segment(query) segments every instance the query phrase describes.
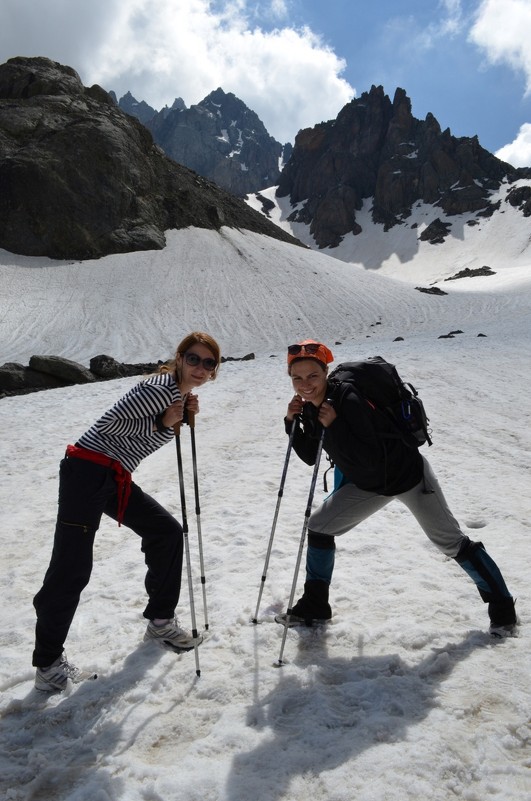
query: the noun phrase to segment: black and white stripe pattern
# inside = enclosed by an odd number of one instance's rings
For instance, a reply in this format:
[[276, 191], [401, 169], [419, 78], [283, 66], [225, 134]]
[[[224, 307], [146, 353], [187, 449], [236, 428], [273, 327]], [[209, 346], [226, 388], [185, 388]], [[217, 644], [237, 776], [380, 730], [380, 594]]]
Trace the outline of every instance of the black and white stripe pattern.
[[171, 440], [174, 435], [173, 428], [168, 428], [162, 433], [155, 430], [155, 418], [174, 402], [180, 399], [181, 395], [174, 378], [171, 373], [162, 373], [151, 377], [133, 387], [86, 432], [79, 439], [77, 444], [82, 447], [99, 452], [119, 461], [126, 470], [132, 472], [143, 459]]

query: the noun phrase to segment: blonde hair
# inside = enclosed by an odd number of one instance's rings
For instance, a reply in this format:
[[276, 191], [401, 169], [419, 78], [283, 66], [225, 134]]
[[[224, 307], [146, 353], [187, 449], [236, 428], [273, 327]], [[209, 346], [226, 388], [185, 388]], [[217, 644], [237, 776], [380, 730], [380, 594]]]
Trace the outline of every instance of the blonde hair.
[[192, 332], [183, 339], [176, 348], [176, 357], [160, 367], [159, 372], [164, 373], [176, 371], [176, 359], [177, 355], [183, 356], [196, 344], [202, 344], [210, 350], [216, 362], [216, 366], [210, 375], [210, 380], [215, 380], [218, 372], [221, 361], [221, 350], [219, 345], [213, 337], [204, 332]]

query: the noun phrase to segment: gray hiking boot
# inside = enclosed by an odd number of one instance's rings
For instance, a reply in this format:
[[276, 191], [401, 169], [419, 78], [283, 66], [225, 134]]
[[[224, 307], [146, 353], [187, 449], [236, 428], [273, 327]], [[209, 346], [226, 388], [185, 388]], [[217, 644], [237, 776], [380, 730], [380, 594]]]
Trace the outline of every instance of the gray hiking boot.
[[200, 645], [203, 639], [200, 634], [194, 639], [192, 633], [180, 627], [176, 618], [162, 625], [156, 626], [151, 620], [148, 624], [144, 637], [144, 641], [154, 640], [162, 647], [177, 653], [189, 651], [195, 647], [195, 644]]
[[68, 662], [65, 652], [51, 665], [44, 668], [38, 666], [36, 670], [35, 685], [36, 689], [45, 692], [57, 692], [65, 690], [69, 679], [74, 683], [79, 683], [86, 680], [96, 680], [97, 674], [93, 672], [84, 671]]

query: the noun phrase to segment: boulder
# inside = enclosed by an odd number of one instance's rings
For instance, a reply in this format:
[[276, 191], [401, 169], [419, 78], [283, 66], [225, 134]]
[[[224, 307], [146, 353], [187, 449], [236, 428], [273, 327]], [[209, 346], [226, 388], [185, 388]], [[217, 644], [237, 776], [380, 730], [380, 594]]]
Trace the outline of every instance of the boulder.
[[114, 379], [138, 375], [153, 373], [158, 369], [159, 363], [139, 364], [130, 364], [120, 363], [112, 357], [105, 355], [98, 355], [90, 359], [90, 372], [100, 378], [106, 380]]
[[32, 370], [52, 376], [66, 383], [78, 384], [95, 382], [96, 378], [91, 371], [76, 362], [57, 356], [46, 356], [35, 355], [30, 358], [29, 366]]
[[70, 383], [60, 378], [26, 367], [18, 363], [6, 363], [0, 367], [0, 392], [6, 394], [16, 394], [28, 391], [33, 391], [39, 389], [46, 389], [62, 387]]
[[420, 292], [427, 294], [442, 296], [449, 294], [448, 293], [439, 288], [434, 286], [430, 287], [422, 287], [418, 286], [414, 288]]

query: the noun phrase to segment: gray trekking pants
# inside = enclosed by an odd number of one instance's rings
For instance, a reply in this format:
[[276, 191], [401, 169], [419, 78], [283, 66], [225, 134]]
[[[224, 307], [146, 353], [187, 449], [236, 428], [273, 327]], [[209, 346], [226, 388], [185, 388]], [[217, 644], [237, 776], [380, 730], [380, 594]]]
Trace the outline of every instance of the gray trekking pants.
[[308, 527], [310, 533], [307, 554], [307, 578], [330, 582], [333, 569], [334, 553], [322, 543], [318, 548], [312, 547], [312, 541], [316, 540], [315, 535], [326, 535], [318, 538], [323, 541], [328, 536], [332, 537], [344, 534], [394, 500], [398, 500], [409, 509], [427, 536], [441, 552], [450, 557], [455, 557], [463, 544], [467, 539], [449, 508], [439, 484], [427, 460], [423, 456], [424, 464], [424, 478], [410, 490], [395, 496], [387, 496], [362, 490], [352, 483], [347, 483], [327, 497], [320, 507], [311, 514]]
[[440, 551], [449, 557], [453, 557], [474, 582], [484, 602], [488, 602], [491, 625], [498, 626], [513, 625], [516, 621], [514, 601], [499, 569], [480, 542], [473, 543], [463, 533], [449, 509], [441, 489], [428, 462], [424, 458], [424, 478], [410, 490], [397, 496], [384, 496], [371, 492], [367, 492], [347, 483], [331, 494], [309, 519], [305, 593], [312, 591], [315, 596], [316, 583], [321, 589], [324, 582], [329, 585], [333, 574], [335, 555], [335, 537], [348, 531], [393, 500], [399, 500], [409, 509], [428, 537]]

